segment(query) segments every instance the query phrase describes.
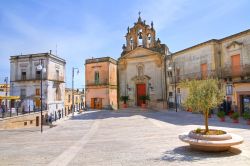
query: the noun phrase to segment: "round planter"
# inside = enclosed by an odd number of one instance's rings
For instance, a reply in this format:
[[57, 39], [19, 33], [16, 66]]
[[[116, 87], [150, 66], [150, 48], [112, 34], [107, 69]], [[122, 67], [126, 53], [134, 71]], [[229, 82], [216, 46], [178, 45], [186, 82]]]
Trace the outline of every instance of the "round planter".
[[233, 119], [233, 123], [239, 123], [239, 119]]
[[221, 117], [220, 120], [221, 122], [225, 122], [225, 117]]
[[228, 150], [231, 146], [235, 145], [240, 144], [243, 142], [243, 138], [240, 136], [234, 134], [228, 133], [227, 133], [220, 135], [203, 135], [195, 133], [192, 131], [184, 133], [180, 135], [179, 134], [179, 139], [184, 142], [189, 143], [191, 148], [197, 150], [213, 152], [217, 152], [224, 151]]
[[123, 108], [127, 108], [128, 106], [128, 105], [123, 103], [122, 106]]
[[141, 108], [146, 108], [146, 104], [141, 104]]

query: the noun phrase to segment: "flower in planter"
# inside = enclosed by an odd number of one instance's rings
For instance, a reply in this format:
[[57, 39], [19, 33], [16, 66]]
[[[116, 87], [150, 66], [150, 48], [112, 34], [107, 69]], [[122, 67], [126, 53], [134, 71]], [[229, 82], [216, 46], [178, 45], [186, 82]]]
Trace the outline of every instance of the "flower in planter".
[[247, 124], [250, 125], [250, 112], [245, 112], [243, 113], [243, 117], [246, 121], [247, 119]]
[[238, 123], [239, 122], [238, 118], [239, 120], [239, 113], [238, 112], [234, 112], [231, 116], [231, 118], [232, 118], [234, 123]]
[[143, 95], [141, 96], [140, 97], [140, 98], [143, 102], [143, 104], [146, 104], [146, 101], [151, 99], [150, 98], [148, 95]]
[[129, 96], [120, 96], [120, 100], [124, 102], [125, 105], [129, 99]]
[[219, 111], [218, 110], [217, 115], [221, 120], [221, 121], [225, 121], [225, 112], [223, 111]]

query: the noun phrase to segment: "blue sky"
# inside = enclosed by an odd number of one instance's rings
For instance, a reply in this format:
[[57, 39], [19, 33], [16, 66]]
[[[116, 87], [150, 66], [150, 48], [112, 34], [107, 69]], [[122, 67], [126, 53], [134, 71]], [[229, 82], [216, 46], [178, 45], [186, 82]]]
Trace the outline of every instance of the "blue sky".
[[152, 20], [158, 36], [163, 43], [167, 44], [171, 52], [177, 51], [214, 38], [220, 38], [250, 29], [250, 0], [210, 0], [208, 1], [192, 0], [93, 0], [0, 0], [0, 56], [1, 60], [0, 71], [0, 83], [4, 81], [4, 77], [9, 75], [9, 57], [13, 55], [46, 52], [51, 50], [54, 54], [57, 46], [57, 55], [67, 60], [66, 71], [67, 87], [71, 87], [71, 70], [72, 66], [80, 68], [80, 72], [75, 81], [75, 87], [82, 88], [84, 85], [84, 62], [86, 58], [108, 56], [112, 57], [116, 59], [120, 56], [122, 44], [126, 43], [124, 37], [128, 26], [133, 26], [133, 23], [137, 21], [138, 15], [138, 10], [142, 12], [141, 16], [149, 25]]

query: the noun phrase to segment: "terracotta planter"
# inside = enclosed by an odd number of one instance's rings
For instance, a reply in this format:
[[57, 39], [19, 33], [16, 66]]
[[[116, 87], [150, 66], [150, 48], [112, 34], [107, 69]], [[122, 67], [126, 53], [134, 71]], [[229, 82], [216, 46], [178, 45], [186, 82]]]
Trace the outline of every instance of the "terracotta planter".
[[123, 108], [127, 108], [129, 106], [127, 104], [123, 103], [122, 106]]
[[225, 117], [221, 117], [220, 120], [221, 122], [225, 122]]
[[212, 117], [210, 113], [208, 116], [208, 118], [211, 118]]
[[233, 123], [239, 123], [239, 119], [233, 119]]
[[146, 108], [146, 104], [141, 104], [141, 108]]
[[248, 119], [247, 122], [248, 125], [250, 125], [250, 119]]

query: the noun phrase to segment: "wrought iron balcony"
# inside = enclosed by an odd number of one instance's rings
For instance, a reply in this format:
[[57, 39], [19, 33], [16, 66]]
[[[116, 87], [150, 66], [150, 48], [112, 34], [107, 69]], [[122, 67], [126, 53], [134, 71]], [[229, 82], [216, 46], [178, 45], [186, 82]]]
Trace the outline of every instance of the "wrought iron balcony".
[[232, 77], [239, 77], [250, 76], [250, 64], [247, 64], [239, 66], [234, 66], [228, 65], [224, 66], [221, 70], [221, 77], [223, 78], [230, 77], [234, 78]]

